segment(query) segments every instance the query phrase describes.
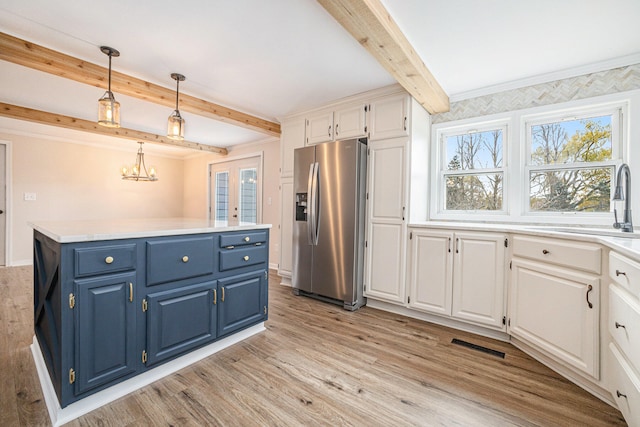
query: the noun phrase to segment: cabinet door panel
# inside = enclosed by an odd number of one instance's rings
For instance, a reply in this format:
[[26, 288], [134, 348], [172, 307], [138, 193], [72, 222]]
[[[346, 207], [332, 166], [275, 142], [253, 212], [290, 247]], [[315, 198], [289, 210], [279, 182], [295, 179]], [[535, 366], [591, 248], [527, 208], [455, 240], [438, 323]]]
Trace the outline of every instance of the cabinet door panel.
[[293, 228], [295, 205], [294, 201], [293, 180], [283, 181], [281, 184], [281, 219], [280, 238], [281, 242], [280, 249], [280, 262], [278, 268], [278, 275], [291, 277], [292, 267], [292, 259], [293, 250], [292, 246], [293, 238]]
[[410, 307], [434, 313], [451, 316], [452, 280], [451, 276], [452, 266], [452, 259], [451, 253], [453, 233], [433, 231], [427, 232], [422, 231], [418, 232], [414, 231], [411, 244], [411, 292]]
[[333, 112], [329, 112], [310, 117], [307, 119], [306, 134], [306, 145], [312, 145], [325, 142], [332, 141], [334, 137], [333, 134]]
[[179, 354], [213, 340], [216, 335], [216, 304], [214, 304], [212, 293], [216, 286], [216, 280], [204, 283], [148, 295], [147, 330], [147, 345], [148, 359], [147, 364], [151, 365]]
[[366, 135], [365, 124], [365, 118], [366, 114], [365, 110], [365, 106], [361, 104], [357, 106], [345, 109], [337, 110], [334, 115], [335, 127], [335, 140], [342, 140], [350, 138], [365, 136]]
[[266, 318], [266, 291], [267, 282], [265, 269], [254, 273], [250, 273], [219, 280], [218, 284], [219, 310], [219, 314], [218, 335], [220, 336], [228, 334], [263, 320]]
[[[599, 339], [599, 280], [592, 276], [582, 275], [572, 271], [530, 262], [514, 259], [512, 263], [512, 283], [510, 300], [510, 333], [541, 348], [552, 355], [597, 379], [599, 378], [599, 361], [598, 357]], [[590, 309], [589, 302], [593, 305]]]
[[128, 273], [75, 281], [74, 286], [77, 299], [74, 315], [76, 337], [76, 367], [77, 376], [75, 392], [79, 394], [113, 381], [136, 370], [136, 358], [137, 352], [135, 348], [136, 326], [136, 304], [130, 301], [130, 288], [136, 283], [136, 273]]
[[408, 124], [409, 96], [405, 94], [398, 94], [379, 99], [372, 102], [370, 115], [371, 129], [370, 136], [371, 140], [378, 140], [404, 136], [408, 136], [409, 122]]
[[294, 166], [294, 150], [305, 145], [306, 120], [302, 119], [293, 120], [282, 122], [281, 147], [281, 177], [288, 177], [293, 176]]
[[488, 233], [455, 233], [454, 258], [452, 316], [497, 328], [504, 329], [503, 321], [505, 301], [504, 296], [504, 236]]
[[369, 148], [368, 179], [368, 199], [367, 210], [368, 222], [365, 272], [365, 296], [378, 298], [394, 302], [405, 303], [405, 262], [406, 240], [405, 206], [406, 194], [406, 157], [408, 140], [404, 137], [392, 140], [371, 142]]

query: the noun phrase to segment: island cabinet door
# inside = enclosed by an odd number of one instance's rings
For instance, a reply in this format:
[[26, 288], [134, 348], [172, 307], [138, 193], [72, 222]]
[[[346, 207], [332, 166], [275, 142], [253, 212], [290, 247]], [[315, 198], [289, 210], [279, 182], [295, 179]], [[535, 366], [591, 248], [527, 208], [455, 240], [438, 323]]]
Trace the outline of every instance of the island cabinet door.
[[211, 281], [195, 285], [183, 287], [172, 290], [149, 294], [146, 299], [147, 319], [147, 334], [146, 365], [149, 366], [173, 357], [212, 341], [216, 338], [216, 326], [217, 304], [219, 304], [219, 297], [216, 290], [216, 281]]
[[226, 335], [243, 328], [265, 320], [267, 316], [267, 270], [261, 270], [256, 272], [229, 277], [218, 281], [218, 294], [220, 298], [218, 305], [219, 313], [218, 336]]
[[78, 395], [132, 373], [136, 370], [137, 354], [135, 342], [136, 336], [136, 307], [133, 294], [137, 275], [133, 272], [74, 281], [74, 287], [76, 298], [74, 312], [75, 338], [76, 345], [75, 354], [75, 394]]

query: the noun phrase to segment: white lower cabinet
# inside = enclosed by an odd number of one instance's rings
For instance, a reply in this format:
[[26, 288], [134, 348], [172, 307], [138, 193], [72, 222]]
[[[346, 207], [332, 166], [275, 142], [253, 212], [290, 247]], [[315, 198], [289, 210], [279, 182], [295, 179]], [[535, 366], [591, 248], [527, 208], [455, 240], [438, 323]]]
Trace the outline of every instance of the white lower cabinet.
[[295, 207], [293, 189], [293, 178], [282, 178], [280, 187], [281, 207], [282, 205], [280, 231], [281, 235], [280, 250], [280, 258], [278, 268], [278, 274], [283, 277], [290, 278], [292, 274], [292, 245], [293, 247], [292, 233], [294, 217], [294, 211]]
[[515, 258], [512, 262], [512, 269], [510, 299], [509, 334], [539, 349], [574, 368], [599, 380], [599, 305], [600, 281], [598, 276], [588, 274], [544, 263]]
[[506, 236], [499, 233], [473, 232], [454, 232], [443, 230], [413, 229], [410, 234], [411, 268], [409, 307], [424, 311], [447, 316], [504, 331], [505, 296], [504, 268]]

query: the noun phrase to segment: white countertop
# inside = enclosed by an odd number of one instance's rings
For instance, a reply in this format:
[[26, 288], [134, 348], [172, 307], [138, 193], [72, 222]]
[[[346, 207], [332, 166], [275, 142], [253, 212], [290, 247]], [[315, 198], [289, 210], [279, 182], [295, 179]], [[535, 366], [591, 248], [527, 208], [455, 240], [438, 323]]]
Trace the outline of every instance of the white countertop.
[[433, 221], [429, 222], [409, 224], [409, 228], [425, 228], [473, 231], [489, 231], [507, 233], [525, 234], [546, 237], [559, 238], [598, 243], [603, 245], [636, 261], [640, 262], [640, 232], [626, 233], [610, 228], [594, 228], [563, 226], [551, 226], [515, 224], [482, 223], [462, 222]]
[[28, 223], [32, 228], [60, 243], [68, 243], [135, 238], [206, 233], [213, 232], [236, 231], [258, 229], [270, 229], [272, 224], [254, 224], [234, 226], [229, 226], [225, 223], [191, 218], [164, 218], [162, 219], [141, 219], [107, 220], [67, 221], [42, 221]]

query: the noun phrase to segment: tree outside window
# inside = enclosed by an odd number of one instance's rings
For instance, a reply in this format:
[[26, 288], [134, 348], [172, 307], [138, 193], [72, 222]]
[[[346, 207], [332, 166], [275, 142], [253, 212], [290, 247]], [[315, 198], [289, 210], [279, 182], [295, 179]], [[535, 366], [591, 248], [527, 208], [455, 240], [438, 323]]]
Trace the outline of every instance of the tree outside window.
[[529, 206], [531, 211], [552, 212], [608, 212], [610, 208], [610, 196], [611, 180], [614, 169], [612, 158], [612, 115], [607, 115], [559, 122], [545, 123], [529, 126], [530, 150], [529, 165]]
[[503, 185], [504, 177], [503, 162], [504, 128], [481, 131], [474, 131], [444, 136], [444, 147], [446, 162], [446, 168], [443, 172], [445, 188], [445, 210], [452, 211], [458, 210], [467, 211], [499, 211], [503, 209]]

